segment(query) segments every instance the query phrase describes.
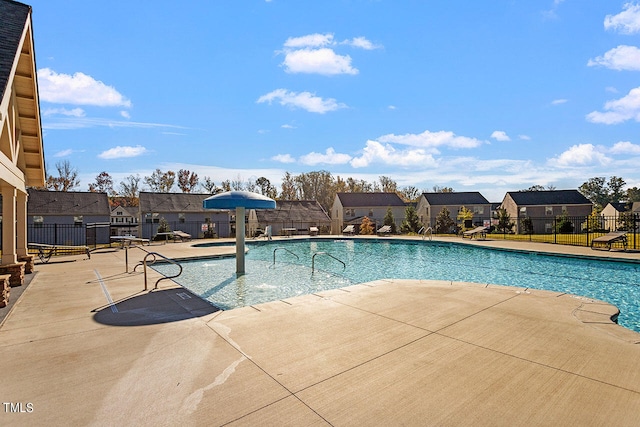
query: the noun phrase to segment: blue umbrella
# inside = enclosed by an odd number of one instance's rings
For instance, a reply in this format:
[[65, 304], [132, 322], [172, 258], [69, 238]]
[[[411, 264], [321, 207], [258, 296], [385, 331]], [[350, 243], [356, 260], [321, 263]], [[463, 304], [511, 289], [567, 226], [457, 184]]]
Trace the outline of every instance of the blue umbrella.
[[237, 275], [241, 275], [245, 273], [245, 209], [275, 209], [276, 205], [275, 200], [256, 193], [244, 191], [231, 191], [211, 196], [203, 201], [203, 205], [204, 209], [236, 209], [236, 271]]

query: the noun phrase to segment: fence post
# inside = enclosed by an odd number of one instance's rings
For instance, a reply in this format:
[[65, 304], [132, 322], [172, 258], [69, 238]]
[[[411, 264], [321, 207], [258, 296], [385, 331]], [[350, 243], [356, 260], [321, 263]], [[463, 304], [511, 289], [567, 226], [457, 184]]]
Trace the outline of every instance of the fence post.
[[589, 247], [589, 231], [590, 227], [589, 220], [589, 216], [587, 216], [585, 217], [586, 231], [586, 246]]

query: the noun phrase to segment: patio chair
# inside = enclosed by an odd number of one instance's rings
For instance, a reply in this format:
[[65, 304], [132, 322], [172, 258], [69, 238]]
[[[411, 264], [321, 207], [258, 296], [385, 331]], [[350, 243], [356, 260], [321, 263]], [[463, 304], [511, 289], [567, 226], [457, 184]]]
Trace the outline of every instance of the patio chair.
[[617, 231], [615, 232], [610, 232], [602, 236], [593, 239], [591, 243], [591, 249], [599, 250], [603, 250], [605, 249], [609, 251], [611, 250], [613, 244], [618, 243], [622, 243], [623, 247], [626, 252], [627, 248], [627, 233], [622, 231]]
[[487, 227], [481, 226], [475, 228], [474, 229], [463, 232], [462, 238], [467, 237], [471, 239], [475, 238], [473, 237], [484, 239], [486, 238], [487, 231]]
[[174, 239], [180, 239], [181, 242], [191, 240], [191, 235], [182, 231], [178, 230], [174, 231], [173, 232]]
[[382, 226], [381, 228], [377, 230], [377, 234], [380, 235], [388, 235], [391, 233], [392, 229], [390, 225], [384, 225], [386, 226]]
[[317, 236], [319, 231], [318, 227], [312, 226], [310, 227], [309, 228], [309, 232], [310, 236]]
[[355, 230], [354, 225], [348, 225], [342, 230], [343, 234], [349, 234], [353, 235], [355, 232]]

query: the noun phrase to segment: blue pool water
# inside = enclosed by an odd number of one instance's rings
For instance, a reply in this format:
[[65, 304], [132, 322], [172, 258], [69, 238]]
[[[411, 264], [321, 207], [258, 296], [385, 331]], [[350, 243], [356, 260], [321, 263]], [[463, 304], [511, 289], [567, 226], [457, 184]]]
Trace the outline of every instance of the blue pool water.
[[[240, 277], [235, 275], [235, 258], [227, 258], [183, 262], [183, 274], [175, 279], [178, 283], [223, 309], [227, 309], [282, 299], [384, 278], [446, 280], [496, 284], [558, 291], [593, 298], [611, 303], [620, 309], [619, 324], [640, 333], [640, 263], [616, 262], [486, 249], [461, 244], [426, 241], [376, 240], [341, 240], [311, 239], [250, 244], [246, 260], [246, 274]], [[159, 265], [153, 267], [164, 273], [171, 273], [176, 266]], [[311, 269], [313, 257], [315, 253], [315, 272]], [[276, 250], [276, 260], [274, 265], [274, 250]]]

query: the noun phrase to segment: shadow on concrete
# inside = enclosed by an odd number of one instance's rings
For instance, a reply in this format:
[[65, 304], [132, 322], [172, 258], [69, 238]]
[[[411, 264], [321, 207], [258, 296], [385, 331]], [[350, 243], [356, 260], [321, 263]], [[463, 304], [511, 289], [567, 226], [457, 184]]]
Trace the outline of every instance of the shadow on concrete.
[[94, 321], [102, 324], [116, 326], [136, 326], [166, 323], [204, 316], [219, 311], [219, 309], [183, 288], [171, 288], [173, 289], [158, 290], [137, 294], [104, 307], [95, 309]]

